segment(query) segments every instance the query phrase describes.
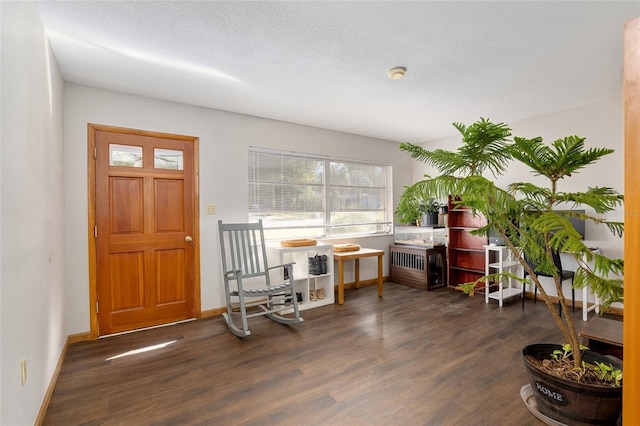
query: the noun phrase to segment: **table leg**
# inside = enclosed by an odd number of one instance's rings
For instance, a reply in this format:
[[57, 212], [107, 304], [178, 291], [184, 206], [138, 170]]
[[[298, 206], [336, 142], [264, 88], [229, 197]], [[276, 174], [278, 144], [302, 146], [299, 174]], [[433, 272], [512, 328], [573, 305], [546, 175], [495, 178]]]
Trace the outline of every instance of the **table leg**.
[[338, 304], [342, 305], [344, 302], [344, 264], [342, 259], [338, 259], [338, 277], [339, 281], [338, 290]]
[[378, 278], [377, 276], [378, 284], [378, 297], [382, 297], [383, 295], [383, 256], [381, 255], [379, 256], [378, 257]]
[[359, 278], [360, 272], [360, 264], [359, 260], [361, 259], [356, 258], [355, 261], [355, 288], [359, 288], [360, 282]]
[[[583, 287], [582, 308], [583, 312], [583, 321], [588, 321], [588, 298], [587, 300], [588, 294], [588, 286], [584, 286], [586, 287]], [[585, 346], [588, 346], [587, 342], [586, 344], [585, 342]]]

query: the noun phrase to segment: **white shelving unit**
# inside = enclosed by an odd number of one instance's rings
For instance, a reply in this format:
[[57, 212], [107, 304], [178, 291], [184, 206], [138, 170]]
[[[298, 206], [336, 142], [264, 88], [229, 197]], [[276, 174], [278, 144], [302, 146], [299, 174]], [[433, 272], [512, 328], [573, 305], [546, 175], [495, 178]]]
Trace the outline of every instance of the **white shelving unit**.
[[[333, 272], [334, 267], [333, 252], [333, 245], [320, 244], [315, 246], [292, 247], [268, 246], [269, 258], [269, 265], [276, 265], [285, 263], [294, 262], [293, 269], [293, 276], [296, 286], [297, 292], [302, 294], [302, 303], [299, 303], [299, 309], [304, 310], [335, 303], [335, 292]], [[317, 255], [327, 255], [327, 273], [320, 275], [311, 275], [309, 272], [309, 258]], [[324, 298], [312, 301], [310, 290], [316, 289], [324, 289]], [[282, 280], [284, 271], [281, 269], [272, 271], [272, 273], [277, 275], [272, 276], [272, 280]]]
[[[591, 292], [588, 285], [582, 288], [582, 301], [583, 317], [583, 321], [588, 321], [588, 312], [593, 311], [597, 314], [601, 313], [600, 312], [600, 299], [594, 294], [592, 294], [594, 299], [593, 303], [589, 306], [588, 296]], [[589, 250], [597, 254], [602, 254], [601, 249], [594, 247]]]
[[[514, 260], [511, 252], [506, 246], [490, 245], [485, 245], [485, 274], [488, 275], [494, 273], [503, 272], [507, 271], [513, 273], [518, 265], [518, 261]], [[489, 290], [490, 283], [485, 281], [485, 303], [489, 303], [490, 299], [498, 300], [501, 308], [504, 300], [515, 296], [522, 295], [522, 289], [514, 287], [514, 281], [511, 277], [498, 282], [499, 290], [491, 292]], [[491, 262], [492, 253], [497, 253], [497, 262]], [[504, 286], [506, 281], [507, 287]]]

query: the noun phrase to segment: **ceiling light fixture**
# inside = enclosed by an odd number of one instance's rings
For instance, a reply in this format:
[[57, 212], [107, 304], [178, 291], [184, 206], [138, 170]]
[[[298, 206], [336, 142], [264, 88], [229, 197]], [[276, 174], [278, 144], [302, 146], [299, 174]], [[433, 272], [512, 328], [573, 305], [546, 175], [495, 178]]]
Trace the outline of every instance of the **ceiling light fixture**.
[[391, 69], [388, 73], [388, 77], [393, 80], [398, 80], [403, 78], [408, 68], [404, 67], [396, 67]]

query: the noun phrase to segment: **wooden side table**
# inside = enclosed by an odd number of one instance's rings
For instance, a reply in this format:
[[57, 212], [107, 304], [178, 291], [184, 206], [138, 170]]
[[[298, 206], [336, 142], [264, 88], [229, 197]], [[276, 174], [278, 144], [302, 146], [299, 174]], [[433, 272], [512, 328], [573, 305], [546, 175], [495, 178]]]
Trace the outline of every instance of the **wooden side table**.
[[615, 320], [599, 317], [594, 317], [586, 323], [585, 327], [579, 332], [579, 336], [583, 338], [583, 344], [588, 347], [593, 351], [603, 355], [612, 355], [623, 360], [623, 322]]
[[368, 257], [378, 257], [378, 273], [377, 277], [378, 293], [378, 297], [383, 297], [383, 260], [384, 250], [361, 248], [361, 250], [349, 252], [334, 252], [334, 260], [338, 262], [338, 278], [339, 282], [338, 291], [338, 304], [344, 304], [344, 261], [351, 260], [355, 260], [355, 267], [354, 271], [355, 275], [355, 287], [359, 289], [360, 281], [360, 259]]

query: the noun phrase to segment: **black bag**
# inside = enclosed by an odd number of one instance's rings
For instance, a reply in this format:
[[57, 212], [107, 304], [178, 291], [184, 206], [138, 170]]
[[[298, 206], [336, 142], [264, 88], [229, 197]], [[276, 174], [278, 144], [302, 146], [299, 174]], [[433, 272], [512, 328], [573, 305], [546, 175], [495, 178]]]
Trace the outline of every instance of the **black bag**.
[[321, 257], [320, 255], [320, 264], [321, 274], [327, 274], [327, 257], [326, 255], [322, 255]]
[[309, 274], [312, 275], [320, 275], [322, 274], [321, 269], [321, 258], [317, 253], [314, 257], [310, 257], [309, 260]]

